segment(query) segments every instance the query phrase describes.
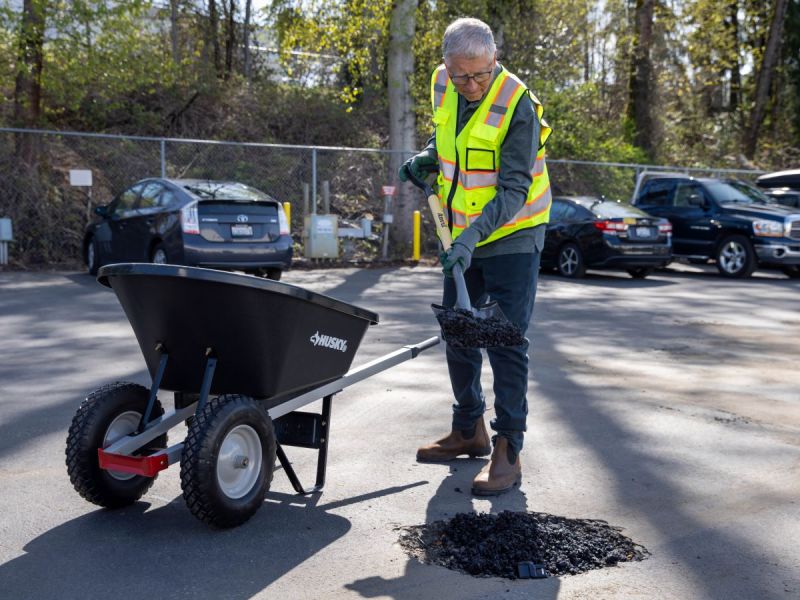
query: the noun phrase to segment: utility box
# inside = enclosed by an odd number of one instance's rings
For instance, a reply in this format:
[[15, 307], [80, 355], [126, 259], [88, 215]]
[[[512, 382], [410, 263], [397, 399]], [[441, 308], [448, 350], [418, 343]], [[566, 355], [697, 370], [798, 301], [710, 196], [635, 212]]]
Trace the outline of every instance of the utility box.
[[12, 220], [9, 218], [0, 218], [0, 264], [8, 264], [8, 243], [13, 241]]
[[338, 232], [338, 219], [336, 215], [326, 214], [310, 214], [305, 217], [304, 230], [304, 252], [306, 258], [339, 258]]

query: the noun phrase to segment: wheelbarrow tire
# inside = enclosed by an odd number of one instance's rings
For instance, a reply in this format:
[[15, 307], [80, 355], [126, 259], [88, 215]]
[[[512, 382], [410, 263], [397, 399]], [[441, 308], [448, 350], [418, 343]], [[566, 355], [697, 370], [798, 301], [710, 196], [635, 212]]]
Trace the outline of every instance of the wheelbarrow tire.
[[208, 401], [189, 428], [181, 458], [181, 484], [184, 498], [189, 509], [200, 520], [215, 527], [226, 528], [237, 526], [251, 518], [261, 506], [272, 481], [276, 456], [276, 439], [272, 422], [262, 403], [245, 395], [224, 395]]
[[[79, 494], [90, 502], [108, 508], [116, 508], [129, 505], [137, 501], [153, 485], [155, 478], [104, 470], [99, 467], [98, 448], [106, 447], [121, 437], [135, 430], [139, 419], [145, 413], [149, 398], [149, 389], [137, 384], [124, 382], [117, 382], [96, 390], [82, 402], [73, 418], [67, 438], [66, 453], [66, 464], [71, 483]], [[143, 454], [166, 447], [168, 437], [166, 433], [152, 441], [139, 452]], [[156, 399], [151, 418], [155, 418], [165, 414], [161, 405]]]

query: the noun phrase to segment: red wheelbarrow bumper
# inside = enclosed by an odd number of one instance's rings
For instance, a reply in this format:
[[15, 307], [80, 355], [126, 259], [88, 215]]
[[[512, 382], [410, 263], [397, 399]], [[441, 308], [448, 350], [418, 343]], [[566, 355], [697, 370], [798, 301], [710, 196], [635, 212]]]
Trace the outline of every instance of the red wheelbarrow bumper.
[[169, 460], [167, 454], [161, 454], [139, 457], [108, 453], [99, 447], [98, 451], [99, 467], [105, 470], [129, 473], [153, 478], [159, 471], [164, 470], [169, 466]]

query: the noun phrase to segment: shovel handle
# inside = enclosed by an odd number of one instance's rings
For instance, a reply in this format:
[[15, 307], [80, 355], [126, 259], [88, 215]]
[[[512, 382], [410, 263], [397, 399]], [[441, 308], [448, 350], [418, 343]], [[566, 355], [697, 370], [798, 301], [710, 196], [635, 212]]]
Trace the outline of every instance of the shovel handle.
[[[430, 185], [414, 176], [409, 170], [407, 173], [410, 181], [416, 186], [423, 190], [427, 197], [428, 204], [431, 211], [439, 239], [445, 252], [449, 250], [452, 244], [452, 238], [451, 233], [446, 223], [444, 213], [440, 203], [438, 197], [434, 192]], [[457, 291], [456, 307], [461, 309], [472, 310], [468, 293], [462, 270], [460, 264], [456, 264], [453, 268], [453, 276]]]

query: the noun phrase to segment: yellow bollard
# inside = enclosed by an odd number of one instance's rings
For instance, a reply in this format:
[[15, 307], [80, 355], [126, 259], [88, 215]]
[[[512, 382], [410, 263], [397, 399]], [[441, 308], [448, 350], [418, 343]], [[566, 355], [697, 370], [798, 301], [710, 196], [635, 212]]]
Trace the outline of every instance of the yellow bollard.
[[291, 203], [287, 201], [283, 203], [284, 212], [285, 212], [290, 231], [291, 233]]
[[420, 260], [420, 242], [421, 222], [421, 218], [420, 211], [416, 210], [413, 214], [413, 254], [412, 258], [415, 262]]

